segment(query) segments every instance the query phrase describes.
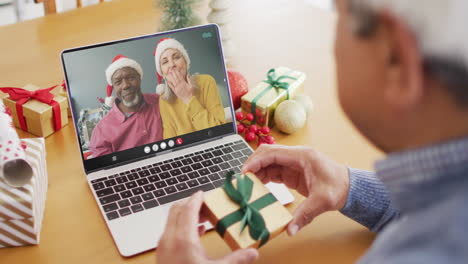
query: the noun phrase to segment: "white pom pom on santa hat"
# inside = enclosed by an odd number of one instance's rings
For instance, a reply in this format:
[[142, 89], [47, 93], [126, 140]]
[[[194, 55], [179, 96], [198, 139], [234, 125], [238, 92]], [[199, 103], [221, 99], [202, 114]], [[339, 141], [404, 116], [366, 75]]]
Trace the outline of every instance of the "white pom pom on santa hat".
[[107, 86], [107, 90], [106, 88], [107, 92], [106, 90], [107, 95], [104, 101], [104, 104], [110, 107], [112, 107], [112, 105], [115, 99], [112, 95], [112, 86], [108, 85]]
[[105, 104], [111, 107], [114, 99], [112, 96], [113, 87], [112, 86], [112, 77], [115, 72], [120, 69], [127, 67], [133, 68], [140, 75], [140, 79], [144, 78], [143, 77], [143, 71], [141, 66], [138, 62], [123, 55], [119, 54], [113, 59], [111, 64], [109, 65], [105, 71], [107, 83], [108, 83], [106, 90], [107, 96], [105, 99]]

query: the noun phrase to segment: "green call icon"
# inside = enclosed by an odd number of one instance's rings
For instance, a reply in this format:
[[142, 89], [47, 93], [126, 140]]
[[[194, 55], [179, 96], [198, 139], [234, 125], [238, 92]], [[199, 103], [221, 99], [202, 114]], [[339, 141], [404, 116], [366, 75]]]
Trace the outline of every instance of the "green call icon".
[[210, 32], [206, 32], [202, 33], [202, 38], [205, 39], [212, 38], [213, 36], [214, 35]]

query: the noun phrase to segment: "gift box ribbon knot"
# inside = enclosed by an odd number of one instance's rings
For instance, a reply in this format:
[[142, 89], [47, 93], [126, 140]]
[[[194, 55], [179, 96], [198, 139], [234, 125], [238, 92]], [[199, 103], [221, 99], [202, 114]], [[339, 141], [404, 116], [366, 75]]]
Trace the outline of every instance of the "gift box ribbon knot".
[[[248, 177], [242, 178], [239, 173], [238, 175], [231, 171], [227, 174], [223, 189], [231, 200], [240, 206], [240, 208], [224, 217], [216, 224], [216, 231], [223, 237], [226, 230], [232, 225], [240, 221], [241, 221], [241, 233], [249, 225], [249, 234], [256, 241], [261, 240], [260, 247], [268, 241], [270, 235], [262, 215], [261, 215], [260, 210], [276, 202], [278, 200], [270, 193], [269, 193], [250, 203], [248, 202], [251, 198], [253, 186], [253, 181]], [[235, 189], [232, 182], [232, 178], [235, 174], [237, 181], [237, 189]]]
[[296, 80], [298, 79], [288, 75], [293, 71], [288, 72], [284, 75], [280, 75], [278, 78], [276, 75], [276, 70], [273, 68], [268, 71], [266, 80], [262, 81], [270, 85], [267, 87], [252, 100], [251, 105], [251, 112], [254, 116], [254, 118], [251, 124], [255, 124], [256, 120], [256, 109], [257, 101], [261, 98], [268, 92], [272, 89], [275, 88], [278, 93], [280, 89], [286, 90], [287, 94], [286, 100], [290, 98], [289, 92], [289, 85], [291, 85], [287, 82], [280, 82], [284, 79], [287, 79]]
[[28, 131], [27, 127], [26, 120], [23, 114], [23, 104], [24, 104], [31, 99], [35, 99], [51, 106], [53, 111], [54, 129], [56, 131], [62, 127], [61, 120], [60, 104], [57, 101], [53, 100], [54, 96], [50, 91], [56, 87], [56, 85], [51, 87], [37, 90], [33, 91], [26, 90], [21, 88], [7, 87], [0, 88], [1, 91], [9, 94], [11, 100], [16, 101], [16, 108], [19, 122], [22, 130]]

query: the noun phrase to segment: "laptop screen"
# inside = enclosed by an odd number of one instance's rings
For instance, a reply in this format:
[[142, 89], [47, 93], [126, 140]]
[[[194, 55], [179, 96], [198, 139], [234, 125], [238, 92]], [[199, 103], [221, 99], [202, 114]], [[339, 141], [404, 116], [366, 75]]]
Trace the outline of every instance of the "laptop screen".
[[207, 25], [104, 43], [65, 50], [62, 54], [62, 62], [70, 98], [70, 103], [85, 170], [89, 172], [178, 149], [235, 132], [228, 82], [220, 41], [218, 27], [214, 25]]

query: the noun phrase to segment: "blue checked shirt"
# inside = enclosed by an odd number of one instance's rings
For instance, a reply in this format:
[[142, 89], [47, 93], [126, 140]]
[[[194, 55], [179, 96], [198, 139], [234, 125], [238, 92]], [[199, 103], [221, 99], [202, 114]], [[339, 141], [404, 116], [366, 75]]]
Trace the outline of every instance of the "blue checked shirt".
[[367, 253], [360, 259], [359, 263], [397, 264], [402, 263], [468, 263], [468, 138], [465, 138], [412, 150], [389, 155], [385, 160], [377, 161], [375, 165], [376, 173], [358, 170], [350, 168], [350, 189], [345, 207], [340, 211], [345, 215], [364, 225], [371, 230], [378, 233], [376, 239]]

